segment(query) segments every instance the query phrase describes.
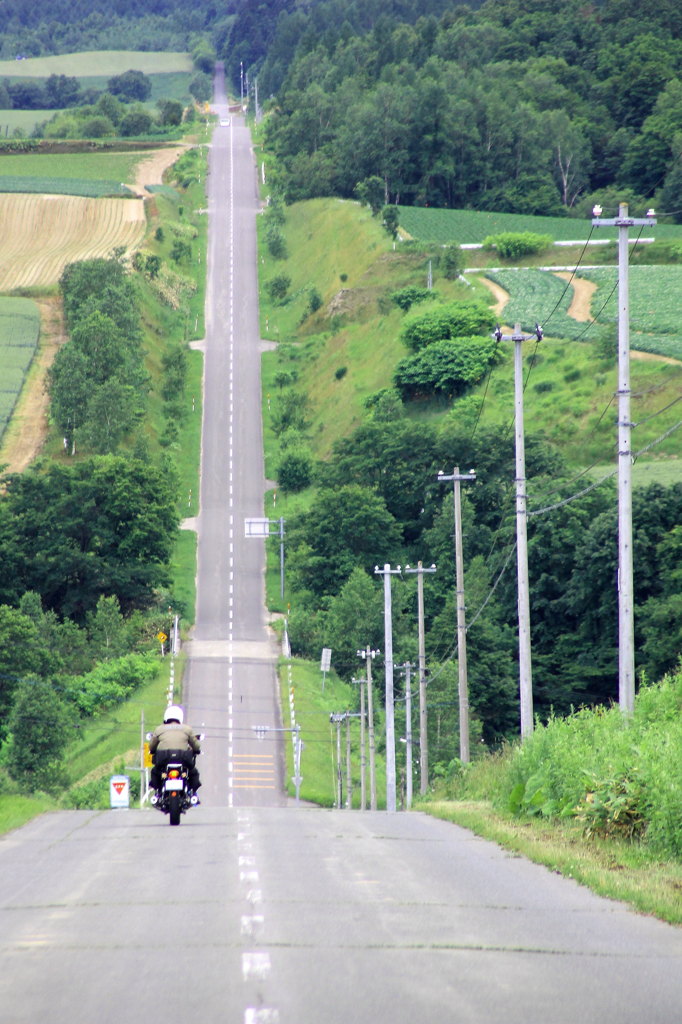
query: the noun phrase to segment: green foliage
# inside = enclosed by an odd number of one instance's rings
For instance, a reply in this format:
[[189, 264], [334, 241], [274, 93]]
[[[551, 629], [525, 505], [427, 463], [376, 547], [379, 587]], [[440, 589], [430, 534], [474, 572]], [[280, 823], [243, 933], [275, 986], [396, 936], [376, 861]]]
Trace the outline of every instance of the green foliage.
[[90, 672], [82, 676], [71, 677], [65, 685], [65, 697], [77, 710], [81, 716], [88, 717], [98, 714], [125, 700], [137, 689], [153, 679], [157, 670], [157, 659], [155, 654], [129, 654], [122, 657], [109, 659], [99, 664]]
[[284, 450], [280, 458], [277, 471], [278, 484], [284, 492], [295, 493], [308, 487], [312, 480], [314, 463], [311, 450], [301, 447], [289, 447]]
[[465, 267], [465, 258], [463, 250], [458, 246], [450, 245], [446, 245], [439, 258], [439, 266], [445, 278], [449, 280], [456, 280], [462, 273]]
[[40, 324], [39, 308], [29, 299], [4, 297], [0, 299], [0, 361], [3, 367], [3, 381], [0, 393], [0, 439], [5, 430], [37, 346]]
[[49, 681], [29, 679], [20, 682], [9, 719], [9, 729], [10, 737], [6, 755], [12, 776], [26, 793], [38, 790], [53, 792], [61, 788], [64, 782], [64, 773], [61, 763], [61, 758], [71, 737], [72, 725], [68, 710]]
[[46, 608], [81, 621], [96, 608], [100, 595], [117, 596], [124, 613], [151, 605], [155, 589], [168, 583], [168, 566], [178, 522], [175, 506], [175, 484], [171, 474], [133, 457], [108, 456], [84, 460], [73, 465], [53, 464], [43, 470], [31, 469], [20, 475], [12, 476], [0, 506], [0, 599], [15, 604], [27, 589], [39, 593]]
[[434, 300], [438, 294], [431, 289], [422, 288], [415, 286], [407, 286], [391, 293], [390, 297], [392, 302], [405, 312], [409, 310], [411, 306], [429, 300]]
[[382, 210], [382, 222], [386, 230], [391, 237], [395, 239], [397, 236], [399, 224], [399, 211], [397, 206], [393, 205], [385, 205]]
[[548, 235], [541, 235], [530, 232], [522, 232], [518, 233], [508, 232], [486, 237], [483, 241], [483, 247], [490, 250], [495, 249], [503, 259], [513, 260], [538, 253], [552, 245], [552, 238]]
[[282, 302], [286, 296], [291, 283], [291, 278], [286, 274], [281, 273], [276, 275], [267, 282], [266, 289], [271, 301], [276, 302]]
[[356, 184], [354, 191], [358, 199], [362, 204], [370, 207], [373, 216], [376, 216], [383, 207], [385, 200], [385, 184], [382, 178], [377, 175], [373, 175]]
[[400, 337], [411, 351], [416, 352], [438, 341], [487, 333], [494, 327], [494, 318], [489, 308], [478, 303], [455, 302], [438, 306], [428, 311], [414, 314], [405, 320]]
[[481, 380], [496, 357], [497, 347], [494, 340], [481, 338], [453, 338], [446, 340], [434, 342], [415, 355], [402, 360], [395, 369], [393, 380], [395, 386], [404, 401], [431, 395], [443, 398], [451, 398], [463, 394], [467, 389]]
[[484, 795], [518, 815], [554, 817], [560, 815], [575, 817], [584, 824], [587, 836], [617, 837], [641, 841], [660, 856], [682, 858], [682, 785], [678, 768], [682, 752], [682, 675], [679, 671], [653, 686], [644, 686], [637, 695], [632, 719], [626, 718], [618, 707], [584, 709], [566, 718], [553, 718], [544, 726], [537, 723], [532, 735], [487, 766], [483, 763], [484, 790], [476, 783], [477, 767], [459, 788], [459, 796]]

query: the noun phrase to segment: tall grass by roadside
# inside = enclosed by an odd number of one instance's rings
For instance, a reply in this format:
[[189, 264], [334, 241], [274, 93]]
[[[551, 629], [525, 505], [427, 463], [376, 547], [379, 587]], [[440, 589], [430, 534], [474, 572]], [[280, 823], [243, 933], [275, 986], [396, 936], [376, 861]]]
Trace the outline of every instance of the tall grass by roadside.
[[532, 735], [519, 745], [510, 746], [500, 754], [480, 760], [463, 773], [456, 764], [443, 792], [453, 799], [488, 799], [496, 809], [519, 816], [550, 819], [573, 818], [580, 822], [586, 835], [635, 841], [659, 857], [682, 858], [682, 670], [654, 685], [641, 686], [632, 717], [625, 717], [618, 707], [583, 709], [566, 718], [551, 719], [546, 725], [537, 725]]

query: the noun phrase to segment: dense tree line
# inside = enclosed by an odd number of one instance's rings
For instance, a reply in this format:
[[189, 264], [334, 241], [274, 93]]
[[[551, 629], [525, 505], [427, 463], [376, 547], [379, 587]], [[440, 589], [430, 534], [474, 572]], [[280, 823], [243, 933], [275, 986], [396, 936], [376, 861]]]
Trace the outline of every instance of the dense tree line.
[[139, 304], [134, 283], [118, 260], [95, 259], [69, 265], [62, 274], [60, 285], [70, 339], [59, 351], [50, 370], [49, 385], [51, 417], [63, 434], [65, 450], [74, 453], [77, 441], [94, 452], [113, 452], [144, 414], [149, 380], [143, 365]]
[[135, 3], [125, 0], [110, 3], [105, 0], [55, 0], [0, 0], [0, 58], [7, 59], [101, 49], [164, 51], [191, 51], [197, 34], [227, 32], [234, 13], [234, 4], [227, 3], [218, 9], [212, 0], [200, 0], [189, 7], [180, 0], [146, 3]]
[[[431, 697], [453, 683], [455, 606], [452, 494], [437, 483], [437, 471], [455, 464], [476, 467], [477, 481], [463, 492], [464, 546], [471, 702], [485, 741], [518, 731], [517, 661], [515, 627], [517, 610], [514, 501], [514, 442], [508, 431], [487, 430], [472, 439], [447, 420], [440, 428], [399, 415], [386, 420], [372, 416], [350, 437], [337, 444], [332, 459], [317, 466], [315, 498], [309, 510], [288, 520], [288, 584], [294, 591], [290, 629], [294, 651], [315, 658], [323, 645], [333, 647], [335, 668], [347, 676], [358, 672], [356, 651], [368, 644], [383, 647], [383, 598], [373, 571], [376, 564], [437, 564], [438, 572], [426, 578], [427, 647], [431, 671], [439, 681]], [[572, 706], [617, 700], [617, 505], [614, 487], [608, 483], [546, 514], [528, 517], [535, 707], [540, 716], [568, 712]], [[675, 667], [681, 647], [679, 581], [681, 551], [682, 485], [666, 488], [654, 485], [634, 493], [636, 576], [637, 669], [654, 678]], [[531, 436], [526, 440], [530, 511], [559, 503], [574, 492], [559, 455], [542, 440]], [[406, 574], [394, 581], [394, 661], [416, 660], [416, 603], [414, 578]], [[450, 756], [456, 756], [456, 710], [450, 708]]]
[[386, 202], [552, 214], [584, 212], [593, 194], [617, 187], [622, 196], [656, 198], [671, 211], [679, 209], [679, 157], [682, 152], [682, 90], [678, 70], [682, 53], [682, 17], [673, 3], [636, 5], [630, 0], [610, 0], [587, 8], [577, 0], [537, 0], [529, 5], [489, 0], [477, 10], [465, 5], [449, 5], [444, 13], [424, 3], [409, 5], [410, 16], [383, 4], [382, 11], [333, 1], [304, 8], [273, 2], [269, 36], [259, 46], [252, 23], [256, 8], [247, 3], [240, 9], [230, 41], [230, 54], [248, 52], [258, 70], [260, 97], [272, 96], [267, 138], [284, 169], [283, 184], [288, 200], [331, 194], [353, 196], [359, 183], [374, 175], [383, 179]]

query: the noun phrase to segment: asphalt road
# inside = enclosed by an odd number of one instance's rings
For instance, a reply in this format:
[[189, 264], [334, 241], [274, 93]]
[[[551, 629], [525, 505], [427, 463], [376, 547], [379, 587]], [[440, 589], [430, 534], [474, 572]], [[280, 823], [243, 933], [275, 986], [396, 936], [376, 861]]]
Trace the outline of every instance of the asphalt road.
[[142, 1024], [189, 1019], [207, 1024], [624, 1024], [675, 1024], [682, 1019], [682, 931], [633, 913], [457, 827], [420, 815], [296, 808], [283, 795], [276, 733], [262, 744], [253, 735], [254, 724], [278, 725], [273, 650], [264, 619], [262, 545], [244, 538], [242, 517], [262, 515], [257, 322], [255, 315], [255, 178], [248, 134], [238, 116], [214, 133], [209, 188], [211, 227], [197, 618], [188, 681], [190, 720], [208, 732], [202, 763], [202, 803], [174, 829], [152, 809], [50, 813], [0, 840], [0, 1024]]

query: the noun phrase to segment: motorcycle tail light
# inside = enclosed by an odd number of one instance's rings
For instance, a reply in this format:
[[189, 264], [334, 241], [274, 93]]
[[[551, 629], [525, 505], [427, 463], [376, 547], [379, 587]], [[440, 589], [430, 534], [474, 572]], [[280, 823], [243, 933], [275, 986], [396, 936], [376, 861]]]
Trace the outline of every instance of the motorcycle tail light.
[[171, 770], [169, 773], [169, 778], [170, 778], [174, 779], [179, 777], [181, 773], [177, 770]]

